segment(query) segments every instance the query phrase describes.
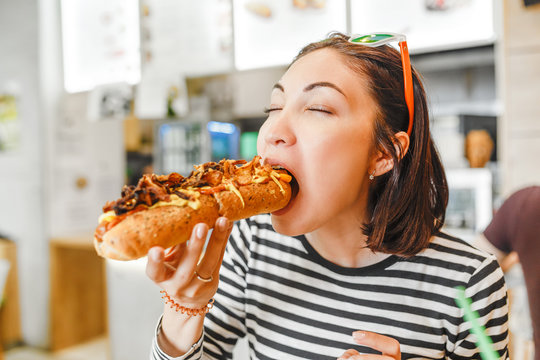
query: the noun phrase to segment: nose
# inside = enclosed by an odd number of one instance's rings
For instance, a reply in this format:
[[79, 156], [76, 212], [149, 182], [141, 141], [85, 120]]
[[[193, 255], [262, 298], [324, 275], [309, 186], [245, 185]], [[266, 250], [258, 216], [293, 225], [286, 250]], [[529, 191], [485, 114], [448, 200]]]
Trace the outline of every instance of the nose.
[[262, 126], [260, 131], [263, 136], [264, 141], [267, 145], [274, 146], [288, 146], [293, 145], [296, 141], [296, 137], [293, 130], [290, 126], [288, 122], [282, 117], [274, 119], [268, 119]]
[[276, 146], [280, 144], [288, 144], [290, 141], [287, 140], [289, 139], [281, 134], [273, 133], [269, 133], [265, 138], [268, 144]]

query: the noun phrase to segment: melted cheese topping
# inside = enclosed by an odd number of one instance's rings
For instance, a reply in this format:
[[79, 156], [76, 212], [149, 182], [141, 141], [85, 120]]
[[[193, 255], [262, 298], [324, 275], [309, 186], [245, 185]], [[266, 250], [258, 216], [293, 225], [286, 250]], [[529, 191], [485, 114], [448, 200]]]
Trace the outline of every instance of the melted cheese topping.
[[239, 197], [240, 200], [242, 204], [242, 207], [245, 207], [245, 203], [240, 192], [239, 191], [232, 183], [226, 183], [225, 185], [227, 190], [231, 191], [232, 192]]
[[159, 201], [155, 204], [148, 208], [150, 209], [163, 206], [176, 206], [183, 207], [187, 205], [188, 206], [195, 210], [199, 209], [201, 205], [200, 201], [197, 199], [192, 201], [183, 199], [174, 194], [170, 195], [171, 200], [169, 201]]
[[[277, 177], [280, 177], [280, 174], [274, 171], [273, 170], [270, 174], [270, 176], [274, 182], [278, 185], [282, 194], [285, 194], [285, 191], [283, 187], [280, 182]], [[277, 176], [276, 178], [276, 174]]]
[[[201, 206], [201, 202], [197, 199], [201, 196], [199, 192], [188, 189], [183, 191], [186, 192], [191, 196], [189, 197], [195, 198], [195, 200], [186, 200], [181, 198], [175, 194], [170, 194], [170, 201], [159, 201], [147, 209], [151, 209], [164, 206], [176, 206], [183, 207], [188, 206], [197, 211]], [[113, 210], [107, 212], [102, 214], [98, 219], [98, 223], [109, 222], [117, 216]]]
[[266, 176], [254, 175], [252, 179], [252, 183], [257, 183], [257, 184], [265, 182], [268, 178], [268, 176]]
[[98, 219], [98, 223], [101, 223], [105, 221], [107, 222], [113, 219], [116, 215], [114, 211], [112, 210], [110, 211], [109, 211], [100, 215]]

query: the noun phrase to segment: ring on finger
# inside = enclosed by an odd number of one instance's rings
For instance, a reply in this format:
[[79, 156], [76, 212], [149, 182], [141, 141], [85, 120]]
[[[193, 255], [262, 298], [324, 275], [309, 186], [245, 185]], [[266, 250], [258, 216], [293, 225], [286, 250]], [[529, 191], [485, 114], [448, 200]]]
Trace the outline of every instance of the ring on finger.
[[213, 281], [213, 276], [211, 275], [207, 278], [202, 277], [196, 270], [194, 273], [196, 275], [197, 279], [203, 282], [207, 283]]

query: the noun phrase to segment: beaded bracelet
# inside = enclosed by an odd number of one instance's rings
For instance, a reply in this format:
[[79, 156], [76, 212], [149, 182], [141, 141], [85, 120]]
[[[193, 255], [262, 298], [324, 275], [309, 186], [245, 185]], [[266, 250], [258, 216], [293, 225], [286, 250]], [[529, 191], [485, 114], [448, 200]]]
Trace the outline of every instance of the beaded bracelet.
[[166, 299], [165, 304], [170, 304], [170, 308], [175, 310], [178, 312], [192, 316], [203, 315], [209, 312], [213, 307], [214, 302], [214, 298], [210, 299], [207, 305], [201, 308], [197, 309], [187, 308], [176, 303], [169, 295], [165, 290], [161, 290], [160, 293], [163, 294], [162, 299]]

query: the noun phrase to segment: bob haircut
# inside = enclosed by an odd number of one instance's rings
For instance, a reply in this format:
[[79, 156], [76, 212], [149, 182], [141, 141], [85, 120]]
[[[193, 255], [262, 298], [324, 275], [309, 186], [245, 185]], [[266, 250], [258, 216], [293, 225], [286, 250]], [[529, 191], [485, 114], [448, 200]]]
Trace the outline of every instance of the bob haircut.
[[368, 236], [367, 245], [371, 250], [404, 256], [412, 256], [428, 247], [431, 237], [437, 234], [444, 223], [446, 208], [448, 201], [448, 189], [445, 172], [429, 131], [429, 116], [425, 91], [418, 72], [412, 68], [414, 92], [414, 119], [409, 148], [405, 156], [395, 136], [400, 131], [406, 132], [409, 120], [409, 115], [404, 95], [403, 70], [399, 51], [389, 46], [371, 47], [350, 43], [349, 36], [335, 31], [324, 40], [307, 45], [301, 50], [292, 63], [312, 52], [322, 49], [331, 49], [342, 55], [345, 63], [353, 71], [366, 80], [369, 92], [377, 107], [373, 133], [374, 151], [379, 151], [393, 158], [394, 164], [393, 169], [375, 179], [370, 186], [368, 202], [369, 221], [364, 224], [363, 231]]

